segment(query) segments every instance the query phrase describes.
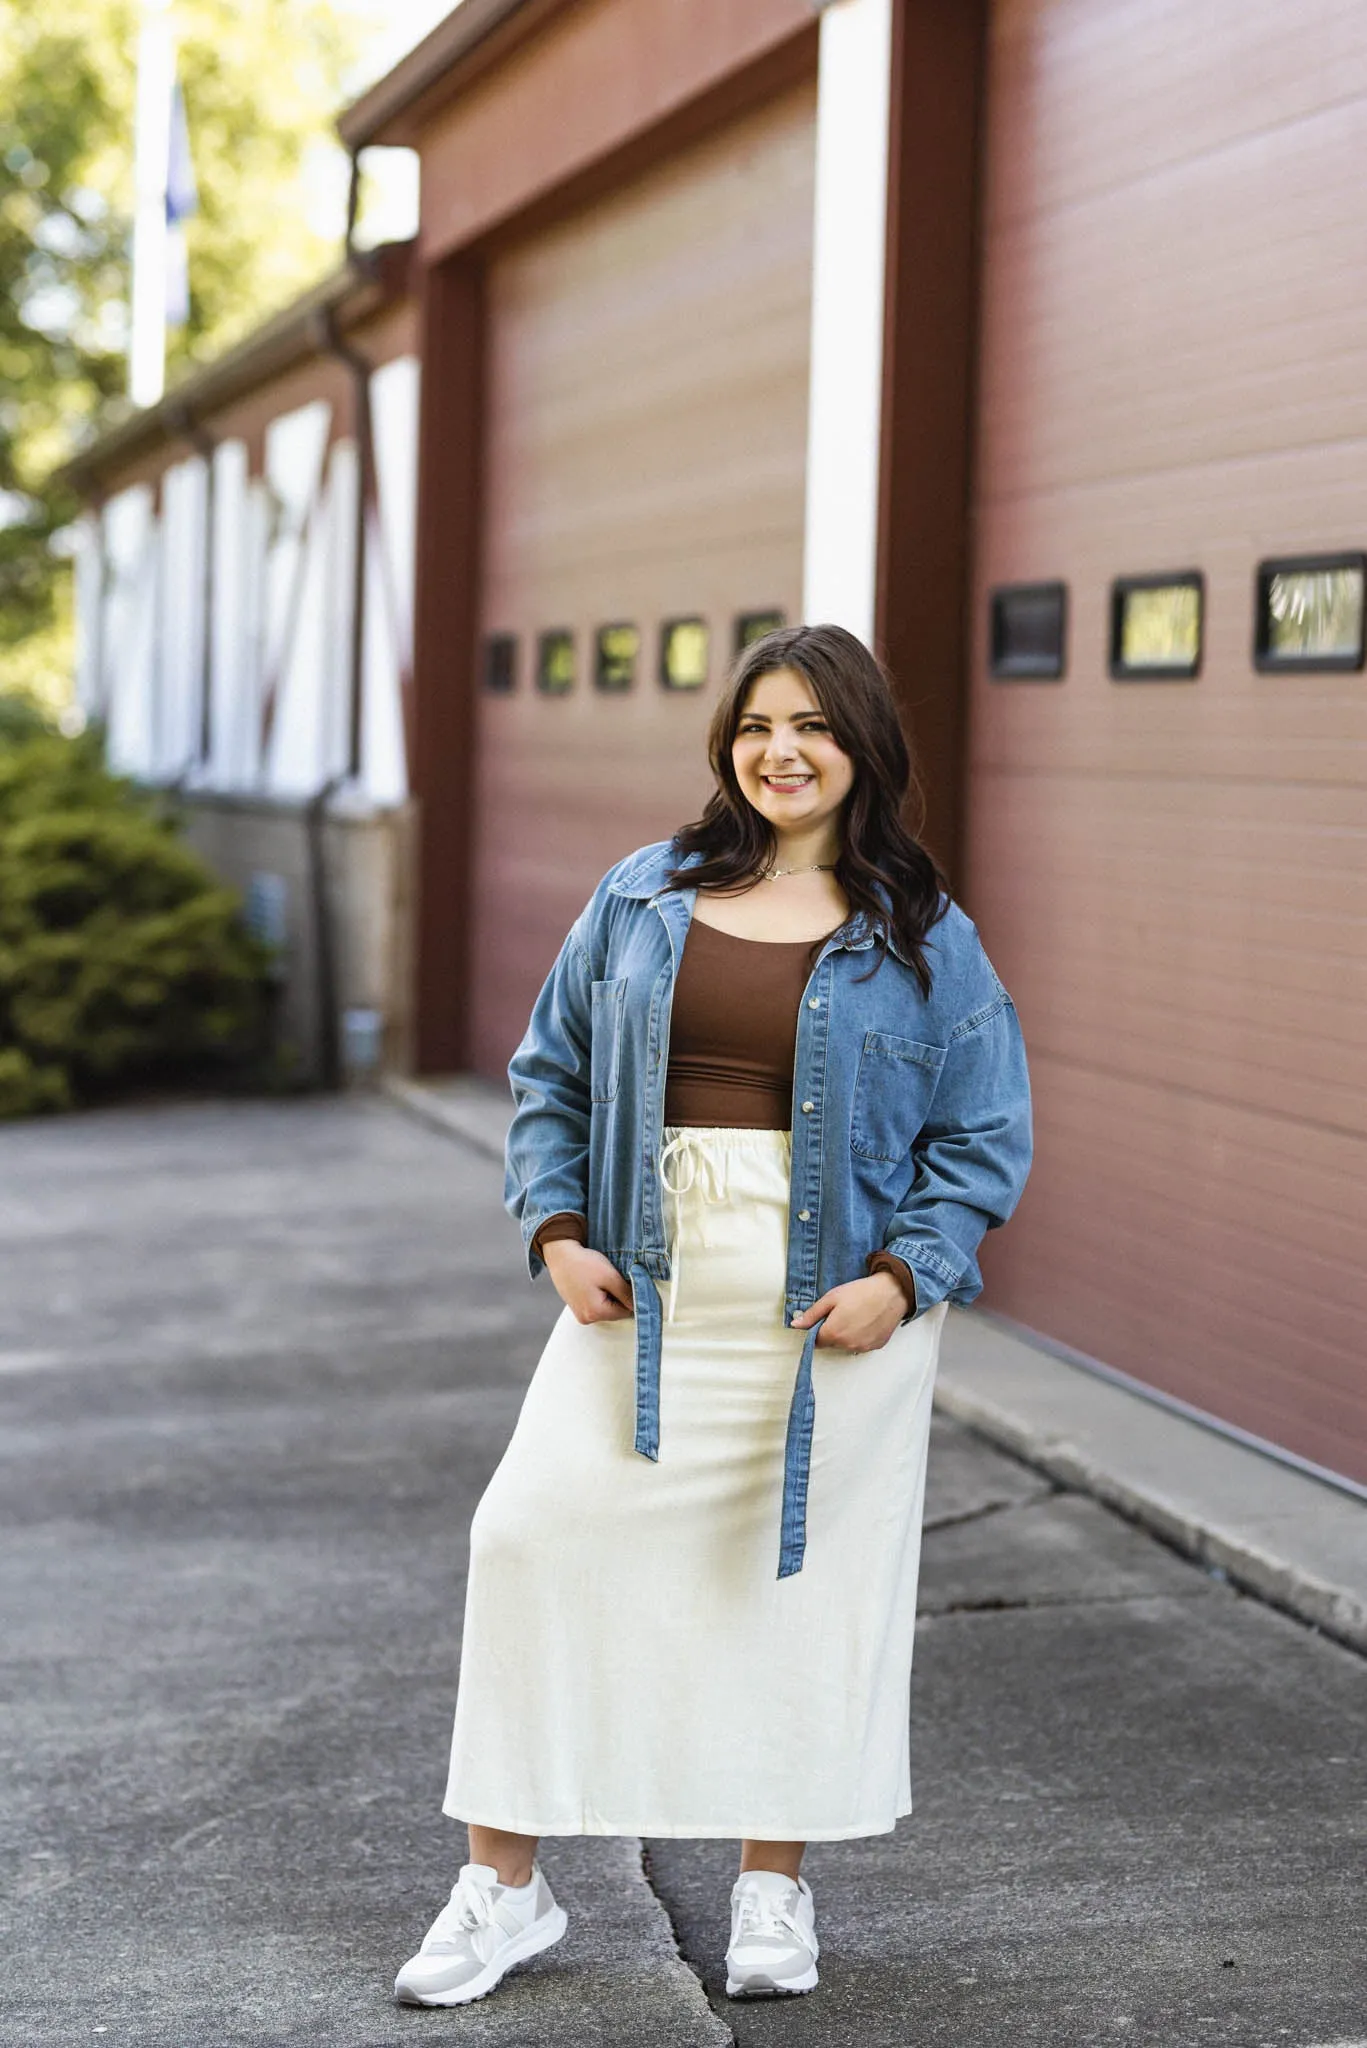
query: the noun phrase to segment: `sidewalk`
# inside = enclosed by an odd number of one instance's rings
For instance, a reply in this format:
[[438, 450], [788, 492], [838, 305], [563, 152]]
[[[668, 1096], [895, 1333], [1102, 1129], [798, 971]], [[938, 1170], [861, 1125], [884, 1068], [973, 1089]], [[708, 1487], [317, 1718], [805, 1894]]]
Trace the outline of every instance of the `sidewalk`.
[[[1112, 1507], [1234, 1584], [1360, 1651], [1367, 1652], [1367, 1502], [1055, 1354], [1046, 1345], [982, 1310], [951, 1315], [943, 1344], [937, 1399], [939, 1409], [1052, 1478]], [[393, 1078], [386, 1086], [393, 1099], [424, 1121], [501, 1161], [510, 1108], [505, 1090], [472, 1075], [459, 1075], [420, 1082]]]
[[[0, 1974], [0, 2048], [188, 2048], [401, 2048], [458, 2035], [464, 2048], [1091, 2048], [1363, 2048], [1361, 1657], [1192, 1563], [1130, 1521], [940, 1414], [929, 1460], [910, 1721], [915, 1812], [891, 1833], [813, 1846], [806, 1864], [821, 1916], [821, 1984], [814, 1997], [779, 2007], [727, 2001], [723, 1965], [735, 1841], [552, 1838], [541, 1853], [571, 1931], [482, 2004], [453, 2015], [394, 2006], [391, 1979], [444, 1898], [466, 1845], [440, 1809], [459, 1665], [468, 1529], [560, 1305], [550, 1287], [528, 1284], [487, 1119], [482, 1147], [360, 1096], [113, 1110], [0, 1127], [0, 1504], [0, 1853], [7, 1882]], [[741, 1703], [725, 1741], [802, 1743], [803, 1729], [775, 1725], [762, 1697]]]
[[5, 1536], [0, 1552], [0, 1862], [5, 1878], [0, 1970], [0, 2048], [398, 2048], [439, 2039], [499, 2048], [727, 2048], [631, 1839], [550, 1843], [545, 1864], [574, 1921], [565, 1941], [467, 2014], [395, 2007], [392, 1978], [445, 1898], [464, 1850], [463, 1833], [439, 1812], [454, 1697], [469, 1516], [505, 1443], [553, 1311], [550, 1295], [527, 1285], [489, 1160], [430, 1135], [374, 1099], [315, 1099], [116, 1110], [0, 1126], [0, 1491]]

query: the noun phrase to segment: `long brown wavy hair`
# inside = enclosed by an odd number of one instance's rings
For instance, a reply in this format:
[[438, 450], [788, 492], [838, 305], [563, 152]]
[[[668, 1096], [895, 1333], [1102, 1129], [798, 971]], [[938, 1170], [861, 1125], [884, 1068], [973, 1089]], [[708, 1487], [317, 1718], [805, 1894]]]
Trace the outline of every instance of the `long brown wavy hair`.
[[925, 958], [925, 938], [948, 907], [947, 886], [935, 861], [916, 836], [924, 817], [922, 800], [885, 669], [855, 635], [835, 624], [782, 628], [757, 639], [739, 655], [709, 729], [707, 755], [718, 785], [699, 819], [681, 828], [672, 841], [680, 859], [699, 853], [700, 863], [671, 871], [667, 887], [741, 891], [773, 864], [777, 845], [773, 827], [742, 793], [733, 765], [732, 746], [752, 688], [762, 675], [788, 667], [806, 680], [837, 743], [854, 764], [854, 780], [844, 805], [842, 847], [833, 872], [853, 911], [867, 914], [879, 945], [871, 973], [881, 967], [891, 940], [912, 966], [924, 995], [931, 993], [931, 974]]

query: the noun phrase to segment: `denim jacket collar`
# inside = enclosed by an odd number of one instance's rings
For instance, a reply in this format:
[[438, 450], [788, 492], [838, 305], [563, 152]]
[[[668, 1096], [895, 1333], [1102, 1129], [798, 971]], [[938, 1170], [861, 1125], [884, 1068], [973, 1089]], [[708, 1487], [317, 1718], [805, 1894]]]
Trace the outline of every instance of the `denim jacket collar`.
[[663, 886], [669, 874], [677, 867], [691, 867], [701, 864], [702, 854], [692, 853], [679, 860], [674, 856], [673, 841], [663, 841], [644, 848], [616, 879], [610, 883], [608, 894], [637, 898], [652, 898]]

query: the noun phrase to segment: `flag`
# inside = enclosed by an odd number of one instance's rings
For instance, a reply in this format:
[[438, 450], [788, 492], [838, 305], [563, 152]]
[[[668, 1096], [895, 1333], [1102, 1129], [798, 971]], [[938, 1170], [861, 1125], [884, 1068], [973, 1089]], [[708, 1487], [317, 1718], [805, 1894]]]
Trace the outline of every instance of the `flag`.
[[168, 328], [182, 327], [188, 323], [190, 309], [187, 253], [183, 222], [197, 211], [198, 199], [183, 96], [178, 78], [173, 77], [165, 193], [166, 224], [165, 321]]

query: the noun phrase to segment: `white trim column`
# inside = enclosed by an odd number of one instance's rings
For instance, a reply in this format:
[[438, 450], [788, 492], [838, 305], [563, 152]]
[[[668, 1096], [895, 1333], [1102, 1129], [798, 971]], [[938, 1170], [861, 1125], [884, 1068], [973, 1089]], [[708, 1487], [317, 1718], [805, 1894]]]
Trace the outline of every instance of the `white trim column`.
[[873, 638], [877, 560], [891, 59], [894, 0], [829, 0], [820, 23], [812, 307], [803, 594], [804, 620], [842, 624], [868, 643]]
[[75, 522], [74, 566], [76, 647], [74, 702], [89, 720], [100, 716], [104, 710], [104, 664], [105, 554], [100, 516], [94, 510], [85, 510]]

